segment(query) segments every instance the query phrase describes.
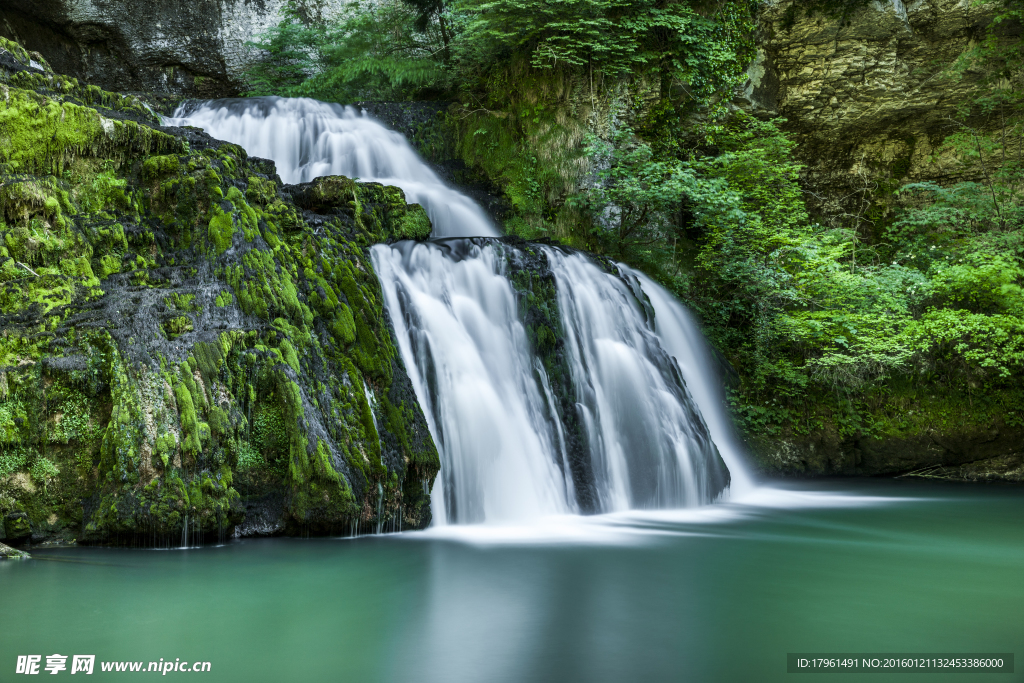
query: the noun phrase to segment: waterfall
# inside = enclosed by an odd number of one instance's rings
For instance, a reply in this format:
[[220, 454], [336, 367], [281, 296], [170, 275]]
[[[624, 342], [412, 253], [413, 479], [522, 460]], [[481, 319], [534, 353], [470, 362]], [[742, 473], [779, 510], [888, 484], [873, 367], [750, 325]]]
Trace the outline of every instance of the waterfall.
[[483, 210], [465, 195], [446, 186], [410, 146], [403, 136], [353, 108], [304, 98], [261, 97], [257, 98], [212, 100], [192, 109], [181, 107], [164, 123], [174, 126], [195, 126], [203, 129], [214, 138], [241, 145], [250, 155], [274, 160], [282, 181], [293, 184], [307, 182], [321, 176], [341, 175], [367, 182], [402, 187], [408, 202], [421, 204], [430, 216], [436, 236], [496, 236], [498, 232]]
[[756, 485], [754, 478], [747, 469], [743, 456], [744, 451], [726, 408], [722, 381], [716, 369], [715, 351], [711, 348], [691, 313], [665, 289], [640, 272], [624, 268], [637, 278], [655, 311], [655, 329], [665, 350], [674, 356], [708, 427], [710, 434], [731, 474], [730, 492], [734, 498], [748, 494]]
[[734, 492], [752, 487], [728, 418], [712, 352], [683, 306], [649, 278], [624, 266], [612, 266], [571, 250], [492, 238], [498, 233], [482, 210], [468, 198], [445, 185], [399, 134], [351, 108], [303, 99], [257, 98], [206, 102], [189, 113], [181, 109], [168, 124], [202, 126], [211, 136], [243, 146], [250, 154], [274, 160], [285, 182], [305, 182], [322, 175], [338, 174], [402, 187], [409, 201], [424, 205], [433, 222], [435, 240], [373, 246], [371, 256], [394, 328], [397, 344], [441, 456], [441, 469], [431, 494], [436, 524], [517, 521], [551, 515], [692, 506], [712, 502], [731, 485]]
[[[440, 484], [433, 489], [437, 522], [507, 521], [567, 512], [608, 512], [639, 508], [679, 507], [710, 502], [727, 486], [729, 477], [674, 359], [666, 352], [653, 326], [652, 312], [629, 271], [608, 272], [582, 254], [541, 246], [533, 270], [554, 279], [556, 299], [538, 304], [558, 311], [561, 348], [544, 358], [528, 335], [521, 294], [516, 291], [508, 268], [530, 260], [519, 248], [497, 240], [479, 239], [378, 245], [371, 251], [401, 352], [442, 457]], [[571, 394], [564, 403], [553, 396], [551, 371], [558, 372], [568, 375], [560, 385]], [[571, 452], [568, 435], [576, 431], [577, 453]]]
[[524, 326], [519, 318], [516, 296], [504, 272], [505, 260], [498, 249], [460, 240], [453, 244], [398, 243], [392, 247], [378, 245], [371, 253], [396, 333], [398, 345], [442, 457], [441, 474], [433, 492], [437, 521], [470, 522], [519, 519], [574, 511], [554, 430], [556, 421], [551, 415], [534, 376], [535, 369]]
[[654, 329], [654, 317], [629, 271], [607, 272], [579, 253], [564, 254], [555, 249], [543, 248], [557, 283], [558, 301], [566, 337], [571, 374], [592, 463], [599, 511], [614, 511], [637, 508], [663, 508], [710, 502], [724, 487], [729, 479], [676, 363], [664, 349]]

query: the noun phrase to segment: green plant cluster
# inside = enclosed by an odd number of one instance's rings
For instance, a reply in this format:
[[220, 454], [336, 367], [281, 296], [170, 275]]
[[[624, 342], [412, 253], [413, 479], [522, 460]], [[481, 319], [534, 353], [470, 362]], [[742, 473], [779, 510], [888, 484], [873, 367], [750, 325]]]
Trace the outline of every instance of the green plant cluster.
[[542, 2], [535, 0], [394, 0], [370, 3], [351, 2], [333, 16], [312, 15], [294, 0], [283, 6], [281, 21], [252, 45], [261, 56], [248, 71], [254, 94], [305, 95], [344, 103], [365, 99], [404, 99], [412, 96], [482, 94], [487, 80], [507, 71], [507, 66], [525, 59], [532, 67], [587, 74], [591, 78], [630, 76], [639, 72], [658, 80], [660, 87], [705, 106], [720, 98], [743, 79], [747, 64], [753, 56], [753, 22], [757, 3], [735, 0], [714, 6], [684, 2], [601, 0]]

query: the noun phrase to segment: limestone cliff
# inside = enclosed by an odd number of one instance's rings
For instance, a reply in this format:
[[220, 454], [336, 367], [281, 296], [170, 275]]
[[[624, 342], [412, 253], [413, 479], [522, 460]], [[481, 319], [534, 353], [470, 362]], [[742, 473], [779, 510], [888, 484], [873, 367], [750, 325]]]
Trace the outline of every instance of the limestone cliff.
[[429, 523], [428, 491], [440, 462], [395, 345], [367, 248], [376, 242], [429, 236], [431, 226], [422, 207], [407, 204], [401, 189], [330, 176], [302, 186], [283, 186], [272, 164], [193, 129], [164, 128], [139, 98], [114, 94], [54, 73], [16, 44], [0, 41], [0, 539], [174, 544], [233, 534], [342, 533]]
[[[241, 71], [252, 57], [245, 43], [279, 20], [278, 14], [285, 0], [201, 0], [183, 3], [152, 0], [6, 0], [0, 7], [0, 34], [23, 45], [28, 50], [38, 52], [58, 71], [110, 90], [164, 92], [204, 97], [230, 96], [239, 92]], [[326, 2], [311, 8], [310, 12], [327, 11], [339, 3]]]
[[844, 3], [846, 11], [806, 11], [807, 4], [790, 0], [771, 0], [761, 5], [758, 59], [752, 64], [744, 99], [753, 110], [786, 117], [788, 129], [800, 143], [798, 154], [807, 166], [805, 177], [811, 206], [827, 215], [862, 214], [874, 201], [885, 203], [898, 183], [926, 180], [945, 182], [960, 180], [948, 160], [934, 154], [944, 138], [959, 129], [953, 115], [978, 88], [975, 78], [950, 79], [946, 68], [980, 36], [993, 15], [993, 6], [960, 0], [874, 0], [864, 3]]

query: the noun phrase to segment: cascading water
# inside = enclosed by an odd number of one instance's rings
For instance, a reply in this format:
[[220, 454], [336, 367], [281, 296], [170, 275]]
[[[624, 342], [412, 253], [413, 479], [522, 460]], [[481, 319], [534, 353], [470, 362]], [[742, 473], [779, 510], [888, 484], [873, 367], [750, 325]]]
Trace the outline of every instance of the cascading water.
[[437, 521], [468, 522], [520, 519], [575, 510], [557, 441], [557, 420], [551, 415], [534, 376], [534, 363], [524, 327], [519, 318], [515, 293], [504, 273], [504, 257], [495, 247], [460, 240], [453, 244], [400, 243], [392, 247], [380, 245], [371, 252], [395, 329], [399, 347], [442, 456], [441, 476], [433, 491]]
[[214, 138], [240, 145], [251, 155], [273, 160], [283, 181], [287, 183], [303, 183], [325, 175], [341, 175], [367, 182], [377, 182], [402, 188], [409, 203], [420, 203], [429, 214], [436, 236], [496, 236], [498, 232], [483, 210], [468, 197], [449, 187], [421, 160], [402, 135], [389, 129], [353, 108], [302, 98], [259, 97], [208, 101], [193, 109], [179, 108], [174, 117], [164, 120], [167, 125], [200, 127]]
[[582, 254], [543, 249], [557, 283], [558, 303], [564, 325], [572, 379], [593, 465], [595, 485], [600, 511], [675, 507], [709, 502], [726, 487], [729, 477], [672, 357], [665, 351], [652, 326], [655, 320], [630, 272], [608, 273]]
[[[752, 485], [739, 459], [709, 350], [684, 308], [650, 279], [625, 267], [610, 270], [579, 253], [543, 246], [520, 247], [502, 240], [478, 238], [374, 246], [372, 259], [394, 327], [398, 346], [442, 458], [442, 466], [432, 494], [436, 523], [515, 521], [556, 514], [690, 506], [713, 501], [731, 484], [734, 491]], [[433, 222], [435, 238], [495, 236], [497, 232], [482, 210], [468, 198], [443, 184], [400, 135], [349, 108], [302, 99], [261, 98], [209, 102], [166, 123], [203, 127], [211, 136], [241, 145], [251, 154], [274, 159], [285, 182], [304, 182], [323, 175], [336, 174], [403, 187], [408, 200], [424, 205]], [[553, 283], [554, 295], [529, 305], [524, 276]], [[532, 304], [555, 316], [556, 331], [538, 326]]]
[[[570, 378], [572, 413], [559, 408], [544, 361], [529, 342], [507, 265], [525, 255], [513, 246], [493, 240], [446, 240], [439, 243], [379, 245], [371, 252], [401, 351], [442, 454], [441, 488], [435, 488], [435, 519], [452, 522], [494, 521], [576, 511], [603, 512], [640, 508], [678, 507], [709, 502], [725, 488], [729, 478], [674, 362], [651, 327], [651, 315], [622, 275], [606, 272], [584, 255], [543, 247], [541, 253], [556, 282], [558, 309], [565, 341], [561, 354]], [[583, 452], [574, 462], [567, 443], [568, 423], [578, 421]]]
[[734, 497], [745, 495], [756, 487], [755, 480], [747, 470], [743, 458], [743, 450], [730, 418], [726, 412], [724, 392], [713, 351], [690, 312], [665, 289], [640, 272], [623, 268], [637, 278], [655, 311], [655, 328], [665, 350], [675, 357], [688, 387], [701, 412], [712, 438], [731, 473], [730, 493]]

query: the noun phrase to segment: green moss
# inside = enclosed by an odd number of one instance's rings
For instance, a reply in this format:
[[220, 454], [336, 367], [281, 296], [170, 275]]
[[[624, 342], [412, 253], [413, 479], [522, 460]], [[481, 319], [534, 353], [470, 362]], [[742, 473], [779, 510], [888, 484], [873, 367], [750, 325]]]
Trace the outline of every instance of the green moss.
[[198, 426], [195, 409], [190, 391], [182, 382], [174, 386], [174, 391], [178, 406], [181, 427], [185, 437], [182, 443], [182, 449], [187, 452], [196, 453], [202, 449], [198, 433]]
[[287, 339], [281, 342], [280, 347], [284, 357], [285, 362], [292, 367], [297, 374], [301, 372], [301, 368], [295, 350]]
[[26, 49], [16, 42], [0, 36], [0, 48], [8, 52], [25, 67], [29, 66], [32, 59]]
[[67, 102], [59, 102], [31, 91], [11, 89], [0, 102], [0, 128], [3, 132], [0, 147], [0, 159], [14, 172], [50, 172], [58, 174], [75, 157], [154, 152], [163, 149], [179, 149], [182, 145], [176, 138], [160, 131], [131, 122], [105, 118], [94, 109]]
[[218, 254], [222, 254], [231, 246], [235, 228], [231, 215], [223, 212], [219, 207], [213, 207], [212, 214], [208, 226], [209, 236], [215, 247]]
[[252, 204], [267, 205], [271, 203], [276, 199], [277, 193], [276, 185], [273, 181], [258, 177], [250, 176], [248, 179], [248, 187], [245, 195], [247, 200]]
[[174, 339], [183, 334], [194, 330], [192, 318], [186, 315], [177, 316], [168, 320], [163, 324], [163, 328], [169, 339]]
[[100, 263], [99, 279], [104, 279], [110, 275], [121, 272], [122, 262], [120, 258], [112, 254], [101, 256]]
[[163, 458], [166, 466], [166, 455], [173, 452], [177, 445], [177, 441], [174, 435], [170, 433], [168, 433], [158, 437], [155, 444], [157, 453]]
[[215, 344], [204, 342], [198, 342], [193, 349], [194, 356], [190, 358], [191, 363], [193, 370], [198, 369], [207, 383], [212, 382], [218, 376], [218, 372], [223, 363], [224, 357], [224, 351], [220, 344]]
[[164, 304], [180, 312], [198, 312], [200, 308], [196, 301], [195, 294], [186, 294], [174, 293], [169, 296], [164, 298]]
[[432, 226], [424, 208], [417, 204], [411, 204], [408, 208], [404, 216], [402, 216], [396, 236], [400, 239], [424, 240], [430, 237], [432, 230]]
[[178, 155], [163, 155], [148, 158], [143, 165], [143, 177], [149, 180], [156, 179], [170, 175], [177, 175], [182, 167]]
[[338, 310], [338, 315], [332, 326], [332, 331], [335, 338], [343, 347], [355, 341], [355, 323], [351, 309], [343, 303]]
[[[320, 183], [315, 205], [329, 211], [324, 225], [312, 230], [300, 209], [235, 145], [191, 154], [180, 140], [107, 119], [91, 105], [148, 117], [139, 101], [80, 85], [71, 79], [16, 78], [0, 74], [11, 95], [0, 114], [18, 125], [0, 125], [0, 309], [10, 323], [10, 333], [0, 337], [0, 371], [0, 475], [37, 468], [36, 492], [21, 497], [45, 531], [54, 513], [61, 529], [93, 543], [165, 536], [178, 539], [187, 518], [190, 530], [217, 531], [241, 519], [236, 484], [252, 495], [285, 495], [290, 530], [338, 533], [369, 508], [393, 517], [405, 495], [407, 512], [421, 506], [427, 495], [401, 483], [436, 473], [425, 424], [414, 406], [393, 407], [386, 398], [396, 360], [379, 288], [364, 248], [379, 241], [426, 238], [430, 226], [421, 207], [407, 205], [401, 189], [337, 178]], [[141, 301], [140, 288], [160, 288], [163, 305], [150, 310], [164, 334], [111, 338], [104, 310], [89, 303], [104, 294], [126, 320]], [[215, 295], [214, 323], [235, 318], [230, 306], [266, 321], [258, 330], [230, 330], [190, 348], [179, 346], [196, 327], [200, 288]], [[404, 460], [390, 470], [381, 463], [381, 440], [393, 443], [389, 430], [399, 430]], [[227, 255], [238, 229], [252, 245], [244, 255]], [[168, 338], [177, 357], [188, 357], [177, 369], [166, 355]], [[57, 84], [66, 89], [68, 103], [47, 96]], [[86, 519], [77, 500], [97, 501]], [[47, 475], [43, 458], [57, 470]], [[382, 412], [378, 434], [374, 411]]]
[[213, 434], [219, 437], [225, 436], [230, 428], [230, 423], [226, 412], [218, 406], [212, 406], [209, 412], [209, 425]]

